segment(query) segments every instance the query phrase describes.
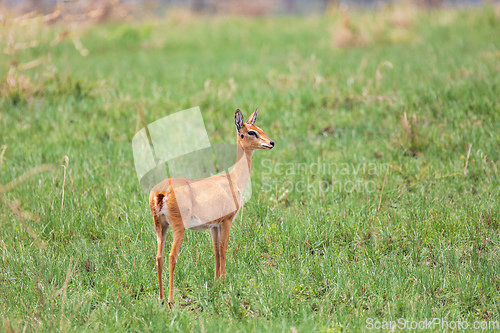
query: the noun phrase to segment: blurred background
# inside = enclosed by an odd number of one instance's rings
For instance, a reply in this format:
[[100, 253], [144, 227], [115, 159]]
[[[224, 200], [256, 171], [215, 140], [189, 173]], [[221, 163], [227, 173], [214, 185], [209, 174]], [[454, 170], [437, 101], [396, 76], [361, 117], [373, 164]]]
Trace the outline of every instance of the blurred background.
[[158, 15], [169, 9], [180, 7], [199, 13], [210, 14], [232, 14], [248, 16], [257, 16], [279, 14], [290, 14], [295, 15], [299, 14], [324, 13], [338, 6], [346, 5], [364, 8], [371, 8], [403, 2], [425, 7], [434, 7], [468, 5], [476, 5], [481, 4], [483, 0], [409, 0], [405, 1], [391, 0], [262, 0], [251, 1], [247, 0], [191, 0], [187, 1], [175, 0], [23, 0], [1, 0], [0, 5], [18, 13], [26, 13], [32, 11], [47, 14], [57, 9], [70, 11], [74, 14], [86, 14], [87, 18], [102, 20], [130, 15], [135, 16], [140, 16], [146, 13]]

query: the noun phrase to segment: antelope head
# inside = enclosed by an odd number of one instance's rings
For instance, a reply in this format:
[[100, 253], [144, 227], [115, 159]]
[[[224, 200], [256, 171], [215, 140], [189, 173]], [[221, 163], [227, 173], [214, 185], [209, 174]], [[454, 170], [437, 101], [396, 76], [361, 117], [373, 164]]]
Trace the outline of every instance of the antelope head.
[[258, 109], [244, 122], [242, 112], [238, 109], [235, 113], [235, 123], [237, 131], [238, 136], [237, 140], [237, 144], [245, 150], [265, 149], [269, 150], [274, 147], [274, 142], [264, 133], [262, 129], [254, 125], [257, 118]]

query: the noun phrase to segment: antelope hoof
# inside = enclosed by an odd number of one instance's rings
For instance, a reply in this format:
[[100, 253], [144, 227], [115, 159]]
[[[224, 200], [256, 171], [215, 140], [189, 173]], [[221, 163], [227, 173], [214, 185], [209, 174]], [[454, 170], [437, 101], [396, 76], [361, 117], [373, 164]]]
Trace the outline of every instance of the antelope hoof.
[[173, 308], [174, 304], [174, 302], [168, 302], [168, 306], [171, 310]]

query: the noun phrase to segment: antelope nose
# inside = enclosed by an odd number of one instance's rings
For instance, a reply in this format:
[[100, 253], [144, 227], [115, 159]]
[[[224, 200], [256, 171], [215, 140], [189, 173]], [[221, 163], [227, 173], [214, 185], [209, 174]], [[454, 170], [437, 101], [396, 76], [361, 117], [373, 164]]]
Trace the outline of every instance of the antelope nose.
[[274, 141], [271, 141], [270, 144], [273, 148], [275, 144]]

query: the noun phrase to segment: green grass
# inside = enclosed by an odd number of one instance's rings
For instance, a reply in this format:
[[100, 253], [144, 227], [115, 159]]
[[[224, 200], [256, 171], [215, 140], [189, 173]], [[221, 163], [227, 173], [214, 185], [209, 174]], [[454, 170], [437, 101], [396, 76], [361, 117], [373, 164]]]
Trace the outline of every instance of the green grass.
[[[401, 42], [390, 37], [394, 29], [388, 22], [381, 32], [373, 32], [369, 22], [383, 20], [382, 13], [352, 14], [352, 19], [369, 38], [364, 47], [337, 49], [332, 41], [339, 17], [200, 18], [184, 22], [170, 21], [103, 25], [77, 30], [90, 55], [82, 57], [69, 39], [53, 47], [39, 47], [18, 53], [20, 63], [51, 53], [52, 64], [23, 72], [31, 81], [27, 89], [10, 88], [5, 80], [11, 62], [4, 54], [0, 66], [0, 146], [6, 146], [0, 168], [0, 184], [4, 185], [36, 166], [51, 164], [59, 166], [64, 155], [70, 158], [65, 178], [63, 167], [35, 175], [6, 193], [0, 203], [0, 315], [5, 330], [119, 331], [291, 331], [349, 331], [366, 329], [366, 319], [382, 320], [444, 318], [450, 321], [500, 321], [500, 176], [500, 37], [500, 17], [491, 7], [463, 11], [420, 12]], [[276, 149], [253, 154], [253, 196], [233, 224], [227, 257], [227, 280], [213, 281], [213, 253], [209, 233], [187, 231], [176, 269], [174, 310], [159, 304], [155, 264], [156, 238], [145, 192], [140, 188], [134, 167], [130, 140], [142, 126], [137, 115], [137, 105], [144, 107], [146, 123], [199, 104], [212, 143], [235, 143], [233, 112], [240, 107], [246, 116], [259, 106], [258, 124], [276, 143]], [[56, 25], [38, 32], [53, 37], [63, 28]]]

